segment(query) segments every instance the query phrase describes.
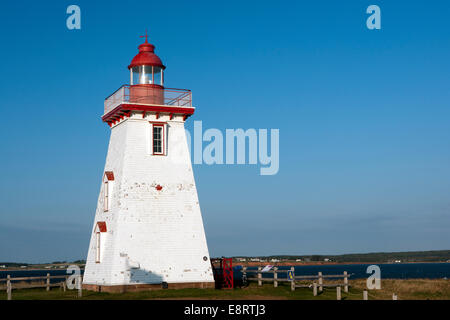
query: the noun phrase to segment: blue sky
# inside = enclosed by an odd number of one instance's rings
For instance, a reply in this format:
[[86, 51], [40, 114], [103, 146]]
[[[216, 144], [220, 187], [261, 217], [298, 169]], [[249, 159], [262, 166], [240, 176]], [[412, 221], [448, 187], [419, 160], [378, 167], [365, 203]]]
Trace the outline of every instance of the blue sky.
[[[192, 129], [193, 120], [203, 120], [203, 128], [280, 128], [280, 172], [273, 176], [259, 176], [259, 166], [199, 165], [193, 166], [211, 255], [332, 254], [359, 252], [449, 249], [450, 245], [450, 28], [450, 4], [445, 1], [219, 1], [132, 1], [122, 2], [100, 1], [5, 2], [0, 13], [0, 34], [2, 40], [0, 90], [3, 119], [1, 127], [0, 261], [42, 262], [85, 258], [111, 129], [100, 120], [104, 98], [130, 79], [127, 68], [141, 41], [139, 36], [149, 29], [149, 37], [166, 66], [166, 86], [192, 89], [197, 113], [188, 120], [187, 128]], [[67, 30], [66, 25], [66, 7], [72, 4], [80, 5], [82, 15], [81, 30]], [[381, 30], [367, 30], [365, 10], [372, 3], [381, 7]]]

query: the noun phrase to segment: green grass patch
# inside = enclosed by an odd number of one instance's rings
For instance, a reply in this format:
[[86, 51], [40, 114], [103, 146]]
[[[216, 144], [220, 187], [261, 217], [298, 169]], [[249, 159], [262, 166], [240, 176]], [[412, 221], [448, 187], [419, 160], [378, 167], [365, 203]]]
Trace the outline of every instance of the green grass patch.
[[[78, 299], [76, 290], [69, 290], [65, 292], [58, 288], [53, 288], [47, 292], [44, 288], [30, 289], [17, 289], [12, 292], [13, 300], [70, 300], [75, 299], [98, 300], [134, 300], [157, 299], [201, 299], [236, 300], [283, 299], [308, 300], [336, 300], [336, 288], [326, 288], [314, 298], [312, 288], [298, 288], [292, 292], [290, 288], [290, 284], [283, 282], [275, 289], [271, 283], [267, 283], [260, 287], [253, 282], [247, 287], [230, 290], [202, 289], [166, 289], [136, 292], [116, 293], [105, 293], [83, 290], [83, 297]], [[369, 300], [392, 299], [392, 294], [396, 293], [400, 300], [413, 299], [450, 299], [450, 280], [434, 280], [420, 279], [418, 280], [382, 280], [382, 290], [369, 290]], [[365, 280], [352, 280], [348, 294], [341, 290], [342, 300], [362, 300], [362, 293], [365, 288]], [[6, 291], [1, 291], [0, 299], [6, 299]]]

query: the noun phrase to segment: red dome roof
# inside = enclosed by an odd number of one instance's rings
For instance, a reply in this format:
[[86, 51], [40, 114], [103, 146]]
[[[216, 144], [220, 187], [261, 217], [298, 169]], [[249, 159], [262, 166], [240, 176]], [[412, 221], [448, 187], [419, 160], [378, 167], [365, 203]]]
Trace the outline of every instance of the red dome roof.
[[132, 59], [131, 63], [128, 67], [128, 70], [129, 69], [136, 66], [145, 65], [155, 66], [160, 67], [165, 70], [165, 67], [162, 62], [160, 58], [154, 53], [154, 50], [155, 46], [147, 42], [146, 38], [145, 42], [138, 47], [139, 51], [139, 53]]

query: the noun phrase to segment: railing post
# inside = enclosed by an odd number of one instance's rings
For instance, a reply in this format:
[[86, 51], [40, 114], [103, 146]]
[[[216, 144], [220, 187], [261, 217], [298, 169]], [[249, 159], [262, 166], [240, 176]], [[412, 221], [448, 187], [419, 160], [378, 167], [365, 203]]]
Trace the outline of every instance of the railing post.
[[274, 271], [273, 269], [274, 275], [274, 287], [278, 287], [278, 283], [277, 278], [278, 280], [278, 275], [277, 270], [278, 272], [278, 267], [274, 267]]
[[263, 268], [259, 267], [258, 268], [258, 274], [257, 272], [258, 276], [258, 286], [262, 286], [262, 274], [261, 269]]
[[313, 296], [317, 296], [317, 284], [314, 280], [313, 285]]
[[293, 266], [292, 266], [290, 270], [292, 272], [293, 278], [291, 282], [291, 291], [295, 291], [295, 272], [294, 272], [295, 270]]
[[323, 279], [322, 272], [318, 272], [318, 276], [319, 290], [321, 293], [323, 290]]
[[49, 291], [50, 289], [50, 275], [51, 274], [47, 273], [46, 280], [46, 291]]
[[338, 286], [336, 288], [337, 293], [336, 291], [337, 295], [337, 300], [341, 300], [341, 288], [342, 287]]
[[348, 293], [348, 275], [347, 271], [344, 271], [344, 292]]
[[363, 292], [363, 300], [368, 300], [368, 292], [369, 291], [365, 290]]
[[10, 275], [7, 275], [7, 290], [6, 288], [7, 294], [7, 300], [12, 300], [12, 287]]

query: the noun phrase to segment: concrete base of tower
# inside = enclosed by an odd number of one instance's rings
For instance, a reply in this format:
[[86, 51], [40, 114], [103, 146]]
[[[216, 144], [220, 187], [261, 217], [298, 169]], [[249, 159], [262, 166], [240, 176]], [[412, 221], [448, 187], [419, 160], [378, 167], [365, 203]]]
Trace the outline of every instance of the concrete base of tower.
[[[133, 292], [143, 291], [158, 290], [164, 289], [162, 283], [160, 284], [139, 284], [117, 285], [105, 285], [87, 284], [83, 284], [82, 287], [85, 290], [100, 292], [116, 293]], [[215, 282], [188, 282], [184, 283], [167, 283], [167, 289], [180, 289], [191, 288], [208, 289], [215, 288]]]

